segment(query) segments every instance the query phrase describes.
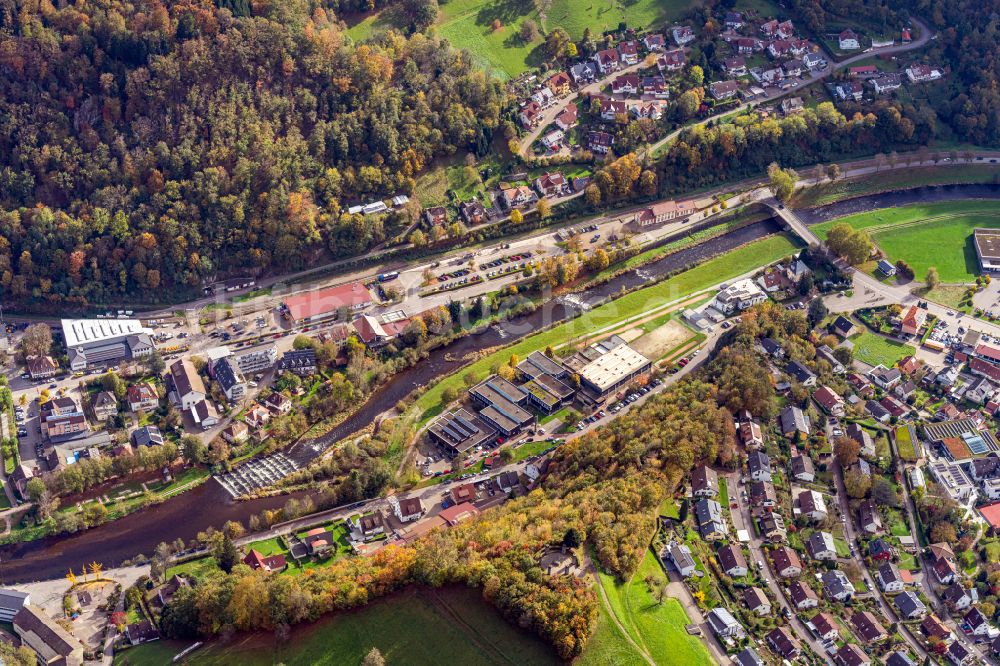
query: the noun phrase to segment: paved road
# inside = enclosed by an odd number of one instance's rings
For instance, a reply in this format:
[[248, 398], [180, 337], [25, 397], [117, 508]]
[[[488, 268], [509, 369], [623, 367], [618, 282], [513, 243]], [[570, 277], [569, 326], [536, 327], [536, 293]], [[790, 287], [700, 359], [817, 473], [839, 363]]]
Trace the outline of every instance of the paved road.
[[[787, 610], [791, 617], [790, 626], [802, 643], [809, 646], [812, 652], [829, 664], [833, 662], [818, 640], [799, 618], [794, 607], [790, 604], [777, 582], [778, 578], [771, 567], [771, 563], [762, 550], [763, 540], [756, 535], [748, 500], [743, 497], [740, 471], [726, 475], [730, 502], [736, 501], [739, 507], [737, 511], [731, 511], [734, 529], [745, 529], [750, 536], [748, 546], [750, 553], [749, 567], [757, 569], [759, 575], [765, 579], [768, 588], [783, 610]], [[758, 567], [757, 563], [764, 563], [764, 571]]]

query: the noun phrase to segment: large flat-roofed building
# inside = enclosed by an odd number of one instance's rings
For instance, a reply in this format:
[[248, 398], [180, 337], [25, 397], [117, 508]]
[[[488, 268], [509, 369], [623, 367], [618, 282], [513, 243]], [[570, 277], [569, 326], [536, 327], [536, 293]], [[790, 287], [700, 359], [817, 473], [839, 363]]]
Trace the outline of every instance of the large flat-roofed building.
[[573, 398], [575, 390], [552, 376], [547, 374], [541, 374], [525, 383], [521, 388], [528, 393], [528, 403], [542, 411], [551, 413]]
[[154, 345], [150, 336], [153, 331], [142, 326], [140, 320], [128, 319], [63, 319], [62, 330], [70, 361], [71, 370], [77, 371], [100, 365], [113, 365], [121, 361], [149, 357], [154, 350]]
[[528, 392], [521, 388], [498, 376], [494, 375], [472, 388], [469, 393], [474, 401], [483, 406], [479, 414], [484, 421], [506, 437], [514, 435], [527, 425], [535, 421], [535, 416], [521, 406], [528, 402]]
[[559, 380], [564, 379], [568, 373], [567, 369], [556, 361], [550, 358], [540, 351], [535, 351], [530, 354], [517, 366], [517, 370], [524, 376], [532, 379], [536, 378], [540, 375], [549, 375]]
[[1000, 271], [1000, 229], [976, 228], [974, 231], [974, 243], [979, 261], [982, 270], [991, 272]]
[[30, 594], [11, 589], [0, 589], [0, 621], [5, 622], [11, 622], [16, 614], [26, 605], [30, 603]]
[[428, 431], [431, 440], [440, 445], [452, 456], [462, 453], [491, 441], [496, 436], [496, 431], [477, 416], [464, 409], [460, 408], [443, 414], [429, 426]]
[[289, 297], [284, 302], [288, 315], [292, 321], [299, 323], [306, 323], [337, 315], [339, 311], [357, 312], [366, 308], [372, 304], [372, 299], [368, 290], [363, 284], [356, 282], [337, 286], [313, 292], [308, 292]]
[[651, 366], [651, 361], [626, 344], [621, 344], [609, 350], [580, 368], [579, 374], [582, 387], [597, 397], [602, 397], [615, 390], [641, 374], [649, 370]]

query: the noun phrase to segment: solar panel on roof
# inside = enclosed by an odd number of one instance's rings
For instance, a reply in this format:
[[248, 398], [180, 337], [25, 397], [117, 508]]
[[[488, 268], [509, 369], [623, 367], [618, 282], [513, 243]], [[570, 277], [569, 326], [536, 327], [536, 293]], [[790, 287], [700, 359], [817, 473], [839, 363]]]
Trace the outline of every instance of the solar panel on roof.
[[454, 431], [458, 432], [464, 436], [471, 434], [464, 425], [458, 419], [453, 417], [449, 420], [449, 425]]
[[469, 429], [470, 433], [474, 433], [479, 431], [479, 429], [462, 415], [456, 415], [456, 420], [460, 422], [463, 426]]
[[456, 442], [459, 442], [466, 438], [459, 435], [453, 430], [451, 428], [449, 424], [444, 424], [441, 429], [448, 437]]

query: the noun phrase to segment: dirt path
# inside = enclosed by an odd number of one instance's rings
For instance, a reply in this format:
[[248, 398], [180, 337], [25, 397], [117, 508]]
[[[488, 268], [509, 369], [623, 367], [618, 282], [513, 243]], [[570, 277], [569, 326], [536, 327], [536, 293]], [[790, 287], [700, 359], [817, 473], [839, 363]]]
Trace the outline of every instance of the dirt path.
[[485, 636], [474, 627], [463, 619], [446, 600], [442, 599], [437, 589], [430, 589], [425, 597], [437, 611], [452, 621], [456, 626], [460, 627], [469, 638], [485, 655], [489, 655], [493, 660], [499, 663], [507, 663], [513, 666], [519, 666], [515, 662], [505, 655], [503, 651], [495, 645]]
[[614, 334], [620, 334], [666, 314], [676, 311], [705, 299], [704, 292], [689, 297], [680, 302], [674, 302], [641, 315], [637, 315], [633, 318], [617, 321], [604, 328], [586, 334], [560, 344], [556, 348], [560, 348], [596, 338], [606, 338]]
[[634, 641], [626, 628], [614, 612], [606, 592], [594, 565], [590, 563], [589, 570], [594, 577], [602, 601], [608, 612], [608, 616], [613, 622], [626, 641], [641, 655], [650, 666], [656, 666], [656, 664], [645, 648]]

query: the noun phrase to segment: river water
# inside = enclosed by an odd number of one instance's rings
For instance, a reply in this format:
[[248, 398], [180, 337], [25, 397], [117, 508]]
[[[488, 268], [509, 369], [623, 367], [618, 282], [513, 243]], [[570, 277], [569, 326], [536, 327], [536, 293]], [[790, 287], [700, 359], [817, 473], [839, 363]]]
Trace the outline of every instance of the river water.
[[[254, 513], [283, 506], [289, 495], [237, 502], [213, 479], [197, 488], [157, 506], [85, 532], [6, 546], [0, 549], [0, 577], [7, 583], [47, 579], [63, 575], [67, 570], [95, 560], [112, 567], [140, 553], [150, 555], [159, 541], [188, 540], [209, 526], [220, 526], [229, 519], [245, 522]], [[630, 270], [604, 284], [570, 298], [553, 299], [534, 312], [458, 340], [429, 354], [428, 358], [397, 374], [392, 381], [378, 389], [356, 413], [318, 440], [301, 443], [289, 450], [289, 455], [302, 465], [317, 455], [318, 451], [373, 422], [378, 415], [420, 386], [427, 385], [461, 367], [465, 355], [482, 349], [508, 344], [546, 326], [577, 315], [625, 289], [632, 289], [659, 277], [780, 231], [780, 226], [773, 218], [747, 226], [712, 240], [676, 252], [636, 270]], [[863, 210], [953, 199], [1000, 198], [998, 185], [933, 187], [864, 197], [798, 213], [809, 225]]]

